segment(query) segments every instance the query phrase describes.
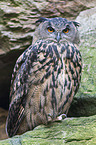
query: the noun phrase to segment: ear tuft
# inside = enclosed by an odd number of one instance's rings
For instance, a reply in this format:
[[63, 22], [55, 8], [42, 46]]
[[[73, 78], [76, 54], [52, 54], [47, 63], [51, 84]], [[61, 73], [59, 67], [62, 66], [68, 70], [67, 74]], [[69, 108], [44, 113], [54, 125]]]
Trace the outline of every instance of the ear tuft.
[[77, 21], [72, 21], [75, 26], [78, 27], [80, 26], [80, 23], [76, 22]]
[[46, 19], [48, 18], [41, 17], [36, 21], [36, 25], [37, 23], [41, 23], [48, 20]]

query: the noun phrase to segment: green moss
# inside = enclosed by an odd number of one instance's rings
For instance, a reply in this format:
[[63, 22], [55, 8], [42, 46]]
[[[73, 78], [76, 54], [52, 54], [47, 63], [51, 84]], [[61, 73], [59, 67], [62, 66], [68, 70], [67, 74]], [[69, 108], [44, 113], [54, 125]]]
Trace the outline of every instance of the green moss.
[[[91, 34], [91, 32], [88, 33], [90, 34], [84, 33], [86, 34], [82, 34], [81, 40], [81, 44], [79, 48], [80, 51], [82, 55], [82, 67], [83, 65], [82, 71], [81, 84], [78, 92], [74, 98], [68, 114], [68, 116], [86, 116], [95, 115], [96, 113], [96, 38], [95, 40], [96, 35], [96, 31]], [[83, 25], [81, 30], [81, 32], [83, 28], [84, 30]]]
[[[82, 44], [80, 48], [81, 48], [81, 49], [83, 61], [83, 67], [82, 78], [81, 89], [80, 87], [81, 91], [82, 92], [85, 94], [88, 94], [96, 96], [96, 50], [94, 48], [90, 47], [84, 47]], [[92, 40], [91, 41], [92, 43]]]
[[0, 141], [0, 145], [6, 144], [19, 145], [38, 145], [36, 144], [41, 145], [60, 145], [62, 144], [67, 145], [65, 144], [71, 145], [75, 145], [79, 144], [90, 145], [90, 144], [94, 145], [96, 142], [96, 116], [90, 116], [92, 117], [88, 117], [72, 118], [68, 118], [61, 122], [57, 122], [49, 124], [48, 126], [44, 126], [42, 125], [37, 127], [32, 131], [30, 131], [20, 136], [16, 136], [12, 138], [10, 138], [6, 140]]

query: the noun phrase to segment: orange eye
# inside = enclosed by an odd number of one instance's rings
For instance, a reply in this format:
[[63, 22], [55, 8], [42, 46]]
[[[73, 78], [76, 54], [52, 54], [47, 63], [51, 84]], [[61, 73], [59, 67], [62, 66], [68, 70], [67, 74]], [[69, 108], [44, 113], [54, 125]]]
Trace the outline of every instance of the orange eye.
[[54, 29], [52, 27], [49, 27], [47, 28], [48, 32], [52, 32], [50, 33], [54, 32]]
[[69, 31], [69, 29], [67, 28], [63, 30], [63, 33], [68, 33]]

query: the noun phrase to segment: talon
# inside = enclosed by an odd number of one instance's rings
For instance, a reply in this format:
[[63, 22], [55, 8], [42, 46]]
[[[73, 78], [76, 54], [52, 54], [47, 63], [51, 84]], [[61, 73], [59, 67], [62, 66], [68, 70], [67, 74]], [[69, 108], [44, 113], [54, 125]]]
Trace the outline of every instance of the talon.
[[61, 115], [57, 117], [58, 122], [60, 120], [62, 120], [68, 117], [67, 116], [66, 114], [61, 114]]
[[67, 115], [65, 114], [60, 114], [62, 115], [62, 119], [68, 118], [67, 117]]

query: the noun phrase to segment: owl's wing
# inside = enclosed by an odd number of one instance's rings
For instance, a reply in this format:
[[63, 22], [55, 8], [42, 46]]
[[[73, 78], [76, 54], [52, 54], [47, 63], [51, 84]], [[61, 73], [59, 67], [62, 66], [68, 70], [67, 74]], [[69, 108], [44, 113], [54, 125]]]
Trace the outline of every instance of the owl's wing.
[[[10, 102], [9, 111], [6, 123], [6, 133], [11, 137], [15, 135], [23, 118], [24, 118], [24, 108], [26, 100], [26, 96], [28, 89], [28, 85], [27, 81], [28, 75], [28, 71], [30, 70], [29, 66], [30, 68], [30, 63], [33, 63], [36, 58], [36, 52], [32, 46], [31, 45], [28, 49], [23, 52], [23, 53], [18, 59], [15, 66], [13, 71], [11, 84], [10, 93]], [[29, 60], [29, 55], [31, 58], [31, 62]]]
[[[14, 68], [11, 80], [11, 87], [15, 79], [17, 72], [18, 74], [19, 69], [25, 61], [27, 58], [30, 52], [31, 50], [32, 52], [32, 45], [28, 47], [20, 56], [17, 60], [15, 65]], [[10, 95], [10, 101], [11, 99], [11, 93]]]

